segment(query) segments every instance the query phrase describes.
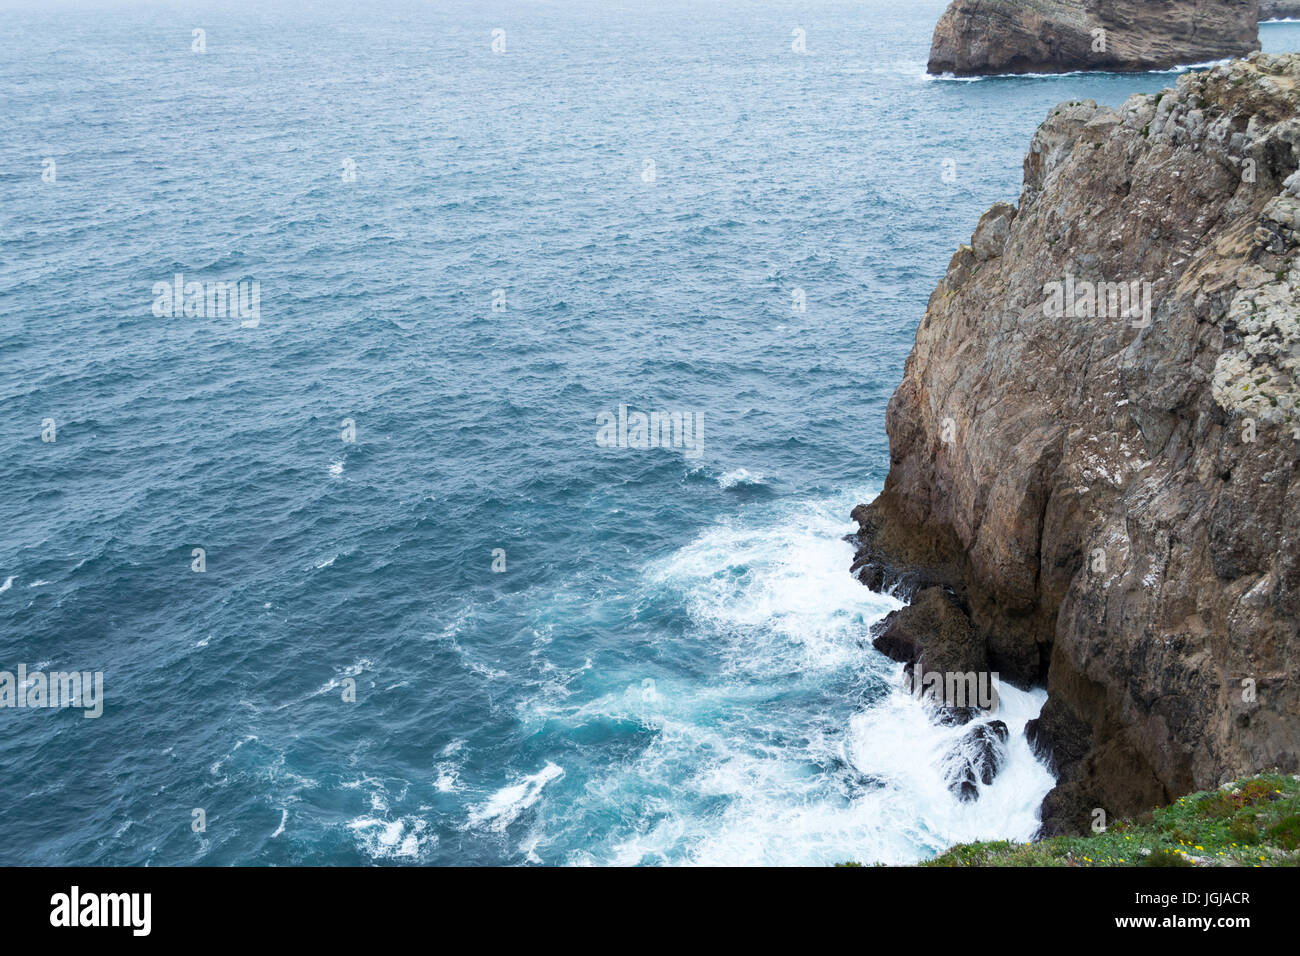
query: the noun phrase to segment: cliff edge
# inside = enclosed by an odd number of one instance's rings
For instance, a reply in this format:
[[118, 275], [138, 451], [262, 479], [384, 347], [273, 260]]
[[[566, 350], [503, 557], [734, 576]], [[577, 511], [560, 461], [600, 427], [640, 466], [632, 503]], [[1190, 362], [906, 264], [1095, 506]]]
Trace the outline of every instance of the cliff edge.
[[854, 573], [870, 587], [945, 596], [968, 620], [974, 658], [1013, 683], [1045, 683], [1050, 697], [1027, 732], [1060, 777], [1041, 808], [1045, 834], [1081, 830], [1099, 807], [1112, 817], [1133, 814], [1261, 769], [1300, 769], [1300, 177], [1300, 55], [1256, 55], [1178, 79], [1176, 90], [1132, 97], [1117, 111], [1088, 101], [1059, 104], [1033, 137], [1018, 205], [997, 204], [981, 218], [970, 245], [961, 245], [932, 296], [887, 415], [892, 462], [882, 494], [853, 513], [860, 527]]
[[1050, 73], [1080, 70], [1123, 71], [1157, 70], [1245, 55], [1258, 49], [1259, 0], [954, 0], [939, 20], [934, 33], [928, 66], [930, 74], [951, 73], [960, 76], [1015, 73]]

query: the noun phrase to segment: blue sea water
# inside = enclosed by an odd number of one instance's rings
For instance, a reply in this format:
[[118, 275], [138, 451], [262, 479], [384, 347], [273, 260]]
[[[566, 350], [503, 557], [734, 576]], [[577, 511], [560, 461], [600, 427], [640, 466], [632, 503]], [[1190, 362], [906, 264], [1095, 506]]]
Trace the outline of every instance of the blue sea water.
[[[105, 712], [0, 709], [0, 864], [811, 864], [922, 859], [959, 838], [1029, 835], [1050, 777], [1017, 738], [1008, 768], [973, 804], [958, 804], [944, 788], [938, 761], [953, 739], [898, 690], [899, 668], [869, 647], [868, 625], [896, 605], [850, 578], [849, 509], [878, 490], [889, 463], [883, 416], [930, 292], [988, 204], [1017, 198], [1025, 147], [1051, 105], [1088, 96], [1108, 104], [1171, 84], [1171, 74], [936, 81], [923, 75], [930, 32], [946, 0], [555, 2], [540, 3], [52, 3], [6, 5], [0, 39], [0, 669], [103, 671]], [[619, 408], [698, 413], [702, 451], [598, 447], [596, 414]], [[261, 320], [154, 315], [155, 282], [257, 280]], [[1043, 695], [1005, 690], [1006, 720], [1017, 730]], [[1266, 49], [1300, 49], [1300, 26], [1263, 27]]]

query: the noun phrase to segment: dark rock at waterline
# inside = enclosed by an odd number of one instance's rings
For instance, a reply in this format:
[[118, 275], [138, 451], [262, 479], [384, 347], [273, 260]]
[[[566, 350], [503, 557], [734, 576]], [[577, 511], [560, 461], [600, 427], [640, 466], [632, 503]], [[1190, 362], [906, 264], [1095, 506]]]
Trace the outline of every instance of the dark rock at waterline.
[[1007, 758], [1005, 747], [1010, 732], [1005, 723], [998, 719], [976, 725], [961, 738], [945, 759], [945, 775], [950, 789], [963, 803], [978, 799], [978, 783], [991, 784]]
[[[894, 660], [905, 663], [905, 681], [910, 693], [924, 697], [936, 706], [935, 722], [949, 726], [966, 724], [981, 713], [980, 704], [995, 705], [993, 680], [988, 668], [986, 644], [973, 633], [967, 614], [958, 604], [952, 593], [941, 587], [928, 587], [916, 594], [912, 604], [891, 613], [875, 627], [874, 647]], [[989, 701], [980, 701], [980, 692], [990, 693]]]
[[[919, 656], [919, 648], [924, 641], [913, 635], [934, 623], [926, 618], [939, 617], [933, 610], [915, 622], [905, 613], [920, 602], [920, 595], [937, 588], [966, 619], [970, 639], [959, 642], [978, 665], [959, 670], [994, 670], [1000, 679], [1025, 688], [1042, 684], [1047, 672], [1049, 645], [1041, 641], [1040, 621], [1017, 613], [988, 616], [992, 595], [989, 593], [997, 582], [981, 580], [984, 570], [973, 568], [961, 536], [941, 523], [929, 524], [935, 505], [925, 500], [897, 494], [896, 489], [923, 487], [930, 480], [927, 470], [935, 464], [925, 458], [929, 439], [912, 431], [911, 422], [897, 415], [912, 396], [904, 394], [907, 379], [890, 401], [886, 427], [891, 430], [892, 465], [885, 491], [872, 503], [855, 507], [851, 517], [859, 524], [859, 533], [848, 538], [858, 546], [851, 570], [868, 588], [893, 594], [914, 604], [892, 613], [873, 629], [877, 639], [894, 630], [879, 649], [894, 659], [911, 663]], [[927, 658], [925, 671], [957, 669]], [[950, 632], [961, 630], [950, 612], [942, 615]], [[916, 644], [918, 655], [911, 655], [909, 645]], [[1021, 574], [1007, 583], [1019, 585]], [[940, 640], [937, 643], [952, 646], [953, 640]]]
[[967, 724], [984, 713], [979, 707], [972, 706], [950, 707], [945, 706], [937, 709], [935, 723], [944, 726], [958, 726]]
[[1000, 747], [1008, 741], [1009, 733], [1007, 725], [998, 719], [977, 726], [970, 731], [963, 740], [964, 745], [978, 748], [978, 753], [972, 765], [985, 785], [990, 784], [1000, 768], [1004, 754]]
[[888, 527], [876, 523], [869, 505], [859, 505], [853, 510], [852, 517], [859, 525], [859, 531], [846, 539], [856, 547], [854, 562], [850, 569], [859, 581], [874, 591], [891, 594], [903, 601], [911, 601], [918, 592], [933, 587], [945, 588], [960, 606], [964, 606], [964, 582], [959, 568], [943, 564], [941, 555], [948, 553], [936, 547], [922, 548], [913, 540], [911, 551], [905, 550], [888, 539]]
[[983, 672], [987, 670], [987, 655], [984, 644], [972, 634], [970, 620], [947, 591], [940, 587], [929, 587], [916, 594], [911, 604], [889, 614], [876, 628], [872, 646], [894, 660], [913, 665], [920, 663], [924, 672]]

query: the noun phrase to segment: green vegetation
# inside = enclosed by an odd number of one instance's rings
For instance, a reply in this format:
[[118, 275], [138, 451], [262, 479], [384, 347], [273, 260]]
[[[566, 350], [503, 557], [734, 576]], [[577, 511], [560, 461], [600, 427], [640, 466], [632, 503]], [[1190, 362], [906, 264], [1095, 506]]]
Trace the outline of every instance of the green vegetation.
[[1240, 780], [1222, 789], [1188, 795], [1169, 805], [1133, 820], [1119, 820], [1104, 832], [1078, 837], [1055, 837], [1029, 844], [1000, 841], [957, 845], [922, 865], [947, 867], [1021, 866], [1300, 866], [1300, 779], [1286, 774], [1264, 774]]
[[1016, 844], [1005, 841], [956, 846], [924, 865], [948, 866], [1300, 866], [1300, 780], [1288, 775], [1266, 774], [1237, 781], [1228, 788], [1185, 796], [1171, 805], [1151, 812], [1149, 819], [1117, 821], [1104, 832], [1081, 837], [1057, 837], [1031, 844]]

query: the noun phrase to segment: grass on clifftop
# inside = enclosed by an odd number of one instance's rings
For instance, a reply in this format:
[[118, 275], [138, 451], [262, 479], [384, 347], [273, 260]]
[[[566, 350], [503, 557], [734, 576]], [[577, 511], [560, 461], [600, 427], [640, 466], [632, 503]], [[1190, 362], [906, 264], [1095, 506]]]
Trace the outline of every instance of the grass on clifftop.
[[1055, 837], [1029, 844], [1000, 841], [957, 845], [922, 865], [946, 867], [1035, 866], [1300, 866], [1300, 779], [1286, 774], [1264, 774], [1241, 779], [1223, 789], [1188, 795], [1137, 820], [1116, 821], [1104, 832], [1078, 837]]

